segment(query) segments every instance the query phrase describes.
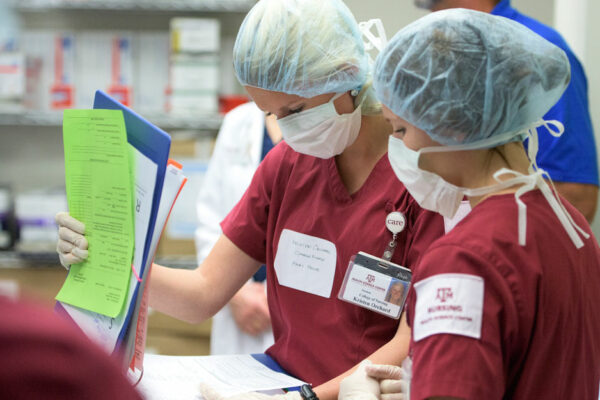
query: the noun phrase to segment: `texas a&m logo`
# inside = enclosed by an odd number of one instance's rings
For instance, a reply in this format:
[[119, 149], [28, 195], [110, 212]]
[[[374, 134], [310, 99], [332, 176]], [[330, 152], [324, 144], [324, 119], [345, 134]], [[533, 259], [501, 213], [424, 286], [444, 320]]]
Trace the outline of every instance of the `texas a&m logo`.
[[437, 291], [436, 297], [435, 299], [441, 301], [439, 302], [445, 303], [448, 299], [452, 299], [453, 297], [453, 293], [451, 288], [438, 288]]
[[369, 283], [373, 283], [375, 280], [375, 276], [371, 274], [368, 274], [366, 278], [367, 282]]

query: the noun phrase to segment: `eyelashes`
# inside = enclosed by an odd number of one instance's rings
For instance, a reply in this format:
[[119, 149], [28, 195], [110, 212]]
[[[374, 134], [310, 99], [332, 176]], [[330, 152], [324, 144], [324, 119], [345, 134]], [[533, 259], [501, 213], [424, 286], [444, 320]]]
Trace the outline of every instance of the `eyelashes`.
[[[295, 109], [290, 109], [288, 110], [286, 115], [296, 114], [301, 112], [304, 108], [304, 105], [302, 105]], [[265, 112], [265, 116], [268, 117], [272, 115], [275, 115], [271, 112]], [[281, 116], [277, 117], [279, 118], [283, 117]]]

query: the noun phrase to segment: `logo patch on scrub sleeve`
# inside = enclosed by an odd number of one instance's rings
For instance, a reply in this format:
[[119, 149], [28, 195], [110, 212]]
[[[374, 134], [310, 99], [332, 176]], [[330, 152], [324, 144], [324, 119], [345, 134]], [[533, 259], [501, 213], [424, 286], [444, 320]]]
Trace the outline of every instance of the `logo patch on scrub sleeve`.
[[480, 339], [482, 320], [484, 292], [484, 279], [478, 276], [466, 274], [439, 274], [415, 283], [414, 288], [416, 292], [416, 303], [413, 327], [413, 335], [415, 342], [435, 334], [455, 334]]

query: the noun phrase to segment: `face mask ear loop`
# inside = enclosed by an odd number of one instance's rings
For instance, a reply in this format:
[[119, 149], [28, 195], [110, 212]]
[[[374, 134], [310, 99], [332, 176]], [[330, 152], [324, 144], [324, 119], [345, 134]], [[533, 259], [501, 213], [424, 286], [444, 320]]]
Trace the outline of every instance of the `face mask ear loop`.
[[511, 132], [466, 144], [454, 145], [446, 145], [426, 147], [420, 149], [417, 151], [424, 153], [448, 152], [457, 151], [464, 151], [486, 149], [492, 148], [497, 146], [500, 144], [509, 142], [511, 138], [521, 135], [528, 131], [521, 131], [517, 133], [511, 133]]
[[[425, 147], [418, 151], [425, 153], [474, 150], [490, 148], [513, 141], [519, 136], [522, 140], [529, 139], [527, 154], [535, 169], [532, 173], [537, 169], [536, 158], [538, 150], [538, 133], [537, 128], [543, 126], [555, 137], [559, 137], [564, 131], [564, 126], [559, 121], [553, 120], [546, 121], [540, 120], [530, 126], [520, 131], [510, 132], [465, 144], [453, 145], [448, 145]], [[556, 131], [550, 128], [552, 126], [556, 127]]]
[[340, 93], [336, 93], [329, 101], [331, 103], [332, 103], [339, 98], [345, 94], [347, 92], [338, 92]]

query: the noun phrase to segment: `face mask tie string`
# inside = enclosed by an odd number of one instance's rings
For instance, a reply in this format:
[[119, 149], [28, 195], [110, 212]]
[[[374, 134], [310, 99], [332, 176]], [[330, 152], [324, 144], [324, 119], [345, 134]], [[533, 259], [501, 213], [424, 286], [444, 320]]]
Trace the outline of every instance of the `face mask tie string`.
[[[564, 206], [548, 173], [537, 166], [536, 159], [538, 148], [538, 127], [545, 127], [554, 137], [558, 137], [564, 133], [564, 127], [561, 122], [554, 120], [539, 120], [523, 130], [507, 133], [475, 142], [460, 145], [448, 146], [435, 146], [422, 148], [416, 151], [411, 151], [402, 150], [405, 146], [400, 147], [390, 142], [389, 156], [396, 174], [423, 208], [439, 212], [443, 215], [442, 209], [452, 211], [450, 206], [445, 208], [439, 205], [453, 204], [454, 198], [460, 198], [464, 195], [471, 197], [478, 197], [519, 185], [514, 195], [518, 210], [518, 241], [521, 246], [526, 246], [527, 206], [521, 197], [526, 193], [538, 187], [551, 208], [575, 246], [579, 249], [584, 245], [582, 238], [589, 239], [590, 235], [577, 224]], [[434, 183], [435, 187], [425, 195], [422, 187], [415, 186], [415, 182], [424, 182], [424, 178], [434, 174], [419, 169], [418, 162], [420, 154], [492, 148], [511, 141], [518, 137], [528, 140], [529, 173], [525, 174], [506, 168], [501, 168], [493, 174], [496, 184], [478, 188], [462, 188], [448, 183], [438, 176]], [[408, 166], [413, 175], [420, 176], [419, 180], [413, 176], [408, 176], [406, 172], [407, 167], [406, 163], [394, 162], [394, 152], [401, 156], [403, 161], [411, 160]], [[433, 203], [424, 204], [413, 192], [421, 193], [421, 198], [431, 199], [431, 193], [440, 194]], [[440, 185], [448, 190], [437, 190]], [[509, 175], [508, 179], [500, 179], [505, 175]]]
[[[530, 191], [539, 188], [550, 206], [566, 231], [576, 248], [581, 248], [584, 244], [577, 232], [586, 239], [591, 236], [575, 223], [575, 222], [562, 203], [554, 185], [547, 172], [541, 169], [530, 175], [525, 175], [513, 170], [503, 168], [494, 173], [494, 178], [500, 182], [500, 177], [507, 174], [515, 177], [501, 182], [504, 185], [508, 185], [523, 184], [515, 193], [515, 200], [518, 206], [518, 218], [519, 244], [523, 246], [526, 244], [526, 204], [522, 201], [521, 196]], [[550, 182], [550, 187], [546, 181]]]
[[[360, 22], [358, 25], [362, 35], [367, 39], [363, 41], [366, 52], [377, 48], [378, 53], [381, 52], [387, 43], [387, 37], [381, 19], [369, 19], [371, 20]], [[376, 35], [372, 33], [371, 28], [375, 27], [376, 31]]]
[[523, 132], [526, 136], [528, 140], [528, 145], [527, 154], [531, 163], [529, 168], [529, 172], [532, 173], [538, 169], [536, 159], [539, 148], [538, 129], [540, 127], [545, 127], [549, 134], [555, 137], [560, 137], [564, 132], [564, 126], [559, 120], [545, 120], [541, 119]]

